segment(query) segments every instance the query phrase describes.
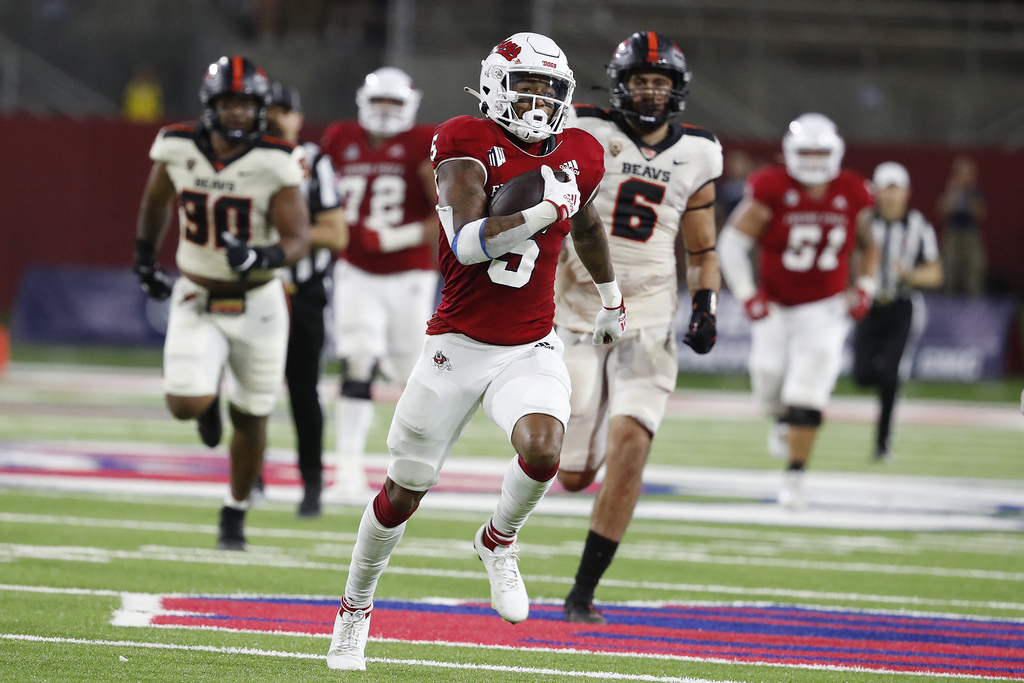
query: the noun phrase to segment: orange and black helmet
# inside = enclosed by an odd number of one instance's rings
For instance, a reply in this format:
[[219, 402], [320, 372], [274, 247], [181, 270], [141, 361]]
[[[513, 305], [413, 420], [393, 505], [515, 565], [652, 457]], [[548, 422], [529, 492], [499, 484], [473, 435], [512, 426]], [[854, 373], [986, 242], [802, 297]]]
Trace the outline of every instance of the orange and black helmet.
[[[216, 130], [231, 140], [255, 140], [266, 128], [266, 108], [271, 104], [271, 90], [270, 81], [264, 71], [249, 60], [239, 56], [224, 56], [209, 66], [204, 76], [199, 93], [200, 100], [203, 106], [202, 123], [209, 130]], [[236, 95], [251, 98], [258, 106], [257, 121], [252, 130], [225, 129], [221, 124], [216, 108], [217, 99], [226, 95]]]
[[[619, 43], [607, 68], [607, 75], [612, 80], [611, 103], [613, 109], [620, 112], [642, 128], [657, 128], [669, 118], [678, 114], [684, 110], [691, 73], [687, 68], [685, 56], [681, 50], [672, 40], [652, 31], [638, 31]], [[653, 71], [662, 72], [672, 79], [673, 86], [667, 106], [658, 110], [653, 110], [637, 105], [628, 87], [630, 75], [639, 71]]]

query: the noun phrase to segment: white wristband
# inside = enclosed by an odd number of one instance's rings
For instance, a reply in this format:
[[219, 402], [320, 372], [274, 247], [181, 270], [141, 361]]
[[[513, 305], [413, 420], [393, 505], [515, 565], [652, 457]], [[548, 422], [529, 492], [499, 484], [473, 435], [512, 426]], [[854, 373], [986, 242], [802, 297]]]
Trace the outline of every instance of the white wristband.
[[538, 204], [521, 212], [525, 220], [526, 224], [531, 236], [537, 233], [557, 221], [558, 217], [558, 210], [552, 202], [547, 201], [543, 201]]
[[622, 296], [614, 278], [612, 281], [603, 283], [595, 283], [601, 298], [604, 308], [609, 309], [616, 309], [620, 307], [622, 303]]
[[864, 291], [869, 297], [873, 298], [877, 292], [878, 286], [877, 280], [871, 276], [864, 275], [857, 278], [856, 283], [856, 287]]

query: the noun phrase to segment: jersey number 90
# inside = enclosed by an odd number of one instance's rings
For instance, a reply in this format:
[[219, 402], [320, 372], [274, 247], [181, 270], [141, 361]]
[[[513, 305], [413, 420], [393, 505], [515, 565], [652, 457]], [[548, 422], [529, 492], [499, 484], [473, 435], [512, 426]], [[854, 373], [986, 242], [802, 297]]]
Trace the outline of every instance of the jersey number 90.
[[210, 241], [210, 225], [214, 226], [215, 246], [221, 248], [226, 246], [222, 234], [229, 231], [240, 241], [247, 243], [250, 238], [252, 199], [244, 197], [221, 196], [211, 203], [207, 194], [193, 191], [183, 191], [180, 196], [180, 206], [185, 219], [183, 228], [185, 239], [200, 246], [208, 246]]

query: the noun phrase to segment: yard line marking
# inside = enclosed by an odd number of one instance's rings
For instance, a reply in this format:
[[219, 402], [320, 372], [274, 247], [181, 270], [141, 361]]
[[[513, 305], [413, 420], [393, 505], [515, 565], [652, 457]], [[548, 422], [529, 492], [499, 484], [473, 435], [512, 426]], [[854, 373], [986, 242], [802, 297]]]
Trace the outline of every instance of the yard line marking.
[[[622, 555], [635, 559], [733, 566], [775, 567], [780, 568], [943, 577], [1001, 581], [1024, 582], [1024, 572], [901, 565], [880, 563], [803, 560], [758, 556], [713, 554], [705, 551], [657, 547], [649, 545], [628, 545], [621, 550]], [[70, 516], [0, 513], [0, 521], [11, 523], [61, 524], [75, 526], [213, 534], [216, 529], [213, 525], [154, 522], [76, 517]], [[246, 530], [249, 535], [276, 538], [303, 538], [348, 543], [354, 542], [356, 534], [335, 532], [316, 532], [300, 530], [251, 527]], [[430, 557], [439, 556], [437, 539], [410, 539], [395, 552], [399, 555]], [[548, 556], [575, 556], [580, 553], [576, 547], [556, 546], [534, 543], [522, 543], [525, 552]], [[40, 549], [50, 547], [18, 544], [0, 544], [0, 554], [46, 553]], [[91, 556], [103, 550], [83, 550], [72, 546], [69, 552]], [[306, 555], [325, 554], [331, 548], [318, 548]], [[175, 548], [172, 552], [176, 555], [193, 549]], [[140, 556], [122, 556], [134, 559], [154, 559]], [[468, 541], [460, 545], [468, 548]], [[265, 550], [254, 548], [257, 553]]]
[[[366, 657], [367, 663], [374, 663], [437, 668], [505, 672], [516, 674], [544, 675], [609, 680], [641, 681], [651, 683], [737, 683], [732, 681], [637, 674], [627, 674], [612, 672], [567, 671], [560, 669], [460, 663], [429, 660]], [[281, 658], [323, 660], [326, 656], [311, 653], [265, 650], [254, 648], [225, 647], [127, 641], [96, 640], [59, 637], [47, 637], [24, 634], [0, 634], [0, 638], [17, 641], [140, 648], [249, 655]]]

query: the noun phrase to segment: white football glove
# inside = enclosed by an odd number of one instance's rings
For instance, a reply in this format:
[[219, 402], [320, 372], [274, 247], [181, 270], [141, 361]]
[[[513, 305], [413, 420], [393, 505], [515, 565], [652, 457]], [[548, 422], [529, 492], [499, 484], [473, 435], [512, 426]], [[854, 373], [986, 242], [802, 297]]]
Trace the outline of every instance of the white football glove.
[[624, 300], [620, 300], [618, 308], [610, 308], [604, 307], [598, 312], [594, 326], [593, 345], [598, 346], [613, 343], [622, 337], [626, 328], [626, 313]]
[[552, 203], [558, 211], [558, 221], [564, 220], [571, 217], [577, 213], [580, 207], [580, 194], [575, 174], [571, 172], [567, 172], [568, 179], [565, 183], [557, 180], [551, 168], [546, 165], [542, 165], [541, 172], [544, 182], [543, 200]]

